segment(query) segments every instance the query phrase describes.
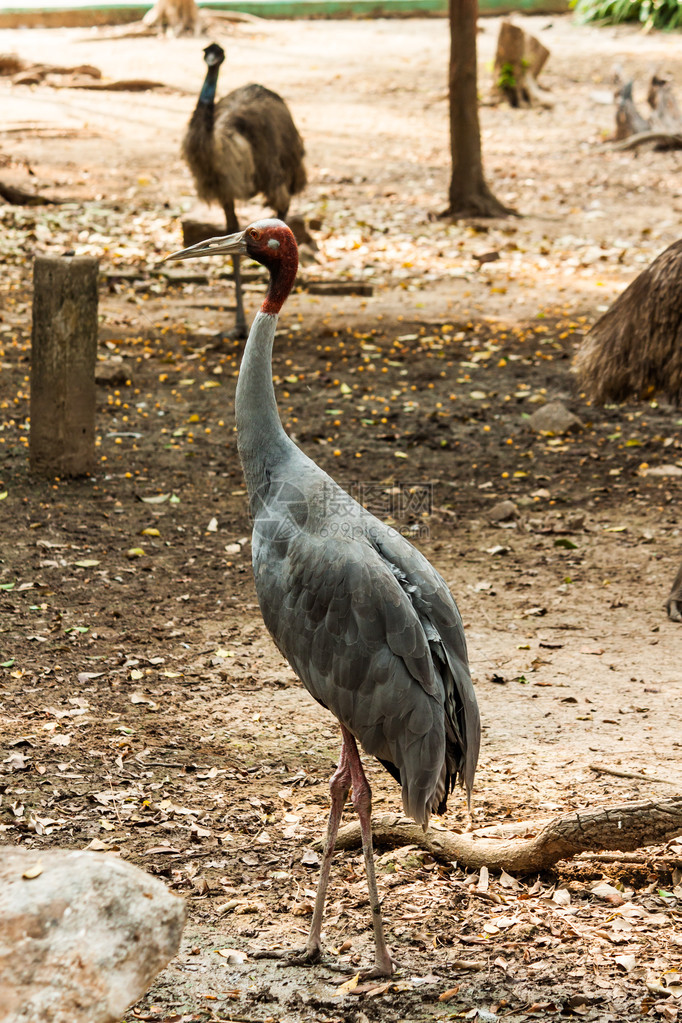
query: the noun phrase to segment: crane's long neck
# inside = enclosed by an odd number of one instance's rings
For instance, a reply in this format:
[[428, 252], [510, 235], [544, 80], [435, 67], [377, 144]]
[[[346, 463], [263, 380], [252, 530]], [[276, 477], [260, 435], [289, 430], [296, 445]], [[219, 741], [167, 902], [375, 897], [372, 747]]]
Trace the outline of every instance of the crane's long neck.
[[256, 314], [244, 351], [236, 391], [235, 408], [237, 428], [238, 446], [248, 490], [250, 496], [266, 481], [268, 474], [284, 456], [293, 443], [283, 429], [277, 408], [272, 373], [272, 350], [278, 317], [276, 313], [261, 311]]

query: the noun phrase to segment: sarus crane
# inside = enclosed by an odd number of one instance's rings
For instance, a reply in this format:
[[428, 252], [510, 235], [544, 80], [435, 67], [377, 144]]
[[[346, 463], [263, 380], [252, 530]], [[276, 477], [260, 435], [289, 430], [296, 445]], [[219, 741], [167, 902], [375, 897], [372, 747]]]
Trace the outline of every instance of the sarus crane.
[[[193, 176], [199, 198], [209, 203], [216, 202], [223, 207], [228, 233], [239, 229], [234, 200], [245, 200], [261, 193], [280, 219], [285, 220], [292, 195], [301, 191], [306, 183], [303, 142], [296, 128], [287, 105], [281, 96], [259, 84], [251, 84], [234, 89], [216, 103], [215, 98], [220, 67], [225, 59], [225, 52], [216, 42], [204, 49], [207, 73], [182, 143], [182, 152]], [[246, 337], [239, 255], [234, 254], [233, 263], [236, 298], [236, 325], [232, 336]]]
[[294, 283], [298, 265], [297, 243], [288, 227], [276, 218], [256, 221], [242, 232], [205, 241], [167, 257], [172, 259], [221, 254], [248, 255], [269, 270], [269, 286], [246, 343], [236, 389], [237, 439], [253, 517], [252, 555], [256, 589], [264, 621], [275, 642], [311, 695], [338, 718], [343, 736], [340, 763], [330, 782], [331, 809], [312, 921], [306, 948], [293, 962], [316, 961], [321, 957], [321, 927], [330, 867], [341, 816], [349, 791], [360, 822], [376, 952], [372, 976], [390, 976], [393, 965], [385, 940], [373, 861], [370, 789], [356, 744], [378, 759], [401, 786], [404, 811], [426, 829], [431, 813], [442, 813], [456, 782], [470, 794], [479, 753], [480, 731], [479, 711], [468, 665], [465, 637], [459, 610], [443, 578], [407, 539], [363, 508], [291, 440], [279, 419], [272, 376], [272, 350], [279, 313]]

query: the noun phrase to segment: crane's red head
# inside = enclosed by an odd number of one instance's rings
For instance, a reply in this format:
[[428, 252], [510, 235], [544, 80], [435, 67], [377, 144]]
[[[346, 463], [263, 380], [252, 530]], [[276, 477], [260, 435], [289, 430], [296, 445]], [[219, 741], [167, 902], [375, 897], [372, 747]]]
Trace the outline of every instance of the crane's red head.
[[285, 223], [276, 219], [266, 219], [254, 222], [243, 232], [246, 252], [251, 258], [265, 266], [270, 274], [270, 283], [266, 297], [261, 307], [261, 312], [278, 314], [293, 286], [298, 268], [298, 248], [293, 234]]
[[212, 238], [170, 255], [167, 259], [177, 260], [206, 255], [227, 254], [245, 254], [265, 266], [270, 274], [269, 288], [261, 307], [262, 312], [277, 315], [293, 287], [298, 267], [298, 248], [293, 234], [285, 223], [277, 219], [263, 219], [253, 223], [242, 232], [227, 236]]

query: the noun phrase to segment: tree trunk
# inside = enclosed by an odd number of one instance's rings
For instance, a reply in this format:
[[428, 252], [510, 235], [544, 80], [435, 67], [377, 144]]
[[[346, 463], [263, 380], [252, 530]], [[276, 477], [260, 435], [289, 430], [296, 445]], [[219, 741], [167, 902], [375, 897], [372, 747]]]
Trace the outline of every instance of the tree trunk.
[[477, 87], [477, 54], [476, 41], [478, 0], [449, 0], [449, 12], [451, 45], [449, 71], [449, 102], [452, 173], [449, 191], [449, 205], [444, 215], [454, 217], [496, 217], [509, 215], [514, 212], [499, 202], [489, 189], [484, 179], [482, 162]]
[[199, 11], [195, 0], [156, 0], [156, 4], [144, 15], [143, 24], [149, 27], [156, 27], [162, 30], [168, 30], [175, 36], [190, 34], [196, 34], [199, 26]]
[[[525, 838], [496, 838], [431, 829], [425, 832], [410, 820], [394, 815], [382, 815], [372, 821], [373, 838], [377, 847], [392, 847], [410, 844], [426, 849], [437, 859], [456, 862], [461, 866], [478, 869], [484, 866], [513, 873], [533, 873], [550, 867], [558, 861], [588, 850], [610, 850], [627, 851], [666, 841], [682, 833], [682, 795], [666, 801], [646, 801], [563, 814], [539, 826], [535, 834]], [[339, 831], [337, 843], [339, 849], [356, 848], [361, 842], [359, 823], [354, 822]]]

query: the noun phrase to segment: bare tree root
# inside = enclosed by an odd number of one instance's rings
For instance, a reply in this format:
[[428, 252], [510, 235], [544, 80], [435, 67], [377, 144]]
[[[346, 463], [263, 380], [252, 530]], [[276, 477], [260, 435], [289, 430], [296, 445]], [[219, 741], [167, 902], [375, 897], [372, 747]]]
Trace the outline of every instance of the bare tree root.
[[[378, 847], [394, 847], [409, 844], [421, 847], [439, 860], [457, 861], [459, 865], [475, 869], [485, 866], [513, 873], [530, 873], [549, 868], [558, 861], [586, 851], [616, 850], [625, 852], [660, 843], [682, 834], [682, 795], [666, 801], [643, 801], [568, 813], [546, 822], [534, 836], [520, 839], [498, 839], [431, 829], [425, 832], [410, 820], [396, 815], [381, 815], [373, 820], [372, 827], [374, 841]], [[340, 830], [336, 848], [348, 849], [359, 847], [361, 843], [359, 823], [353, 822]]]
[[65, 200], [52, 199], [34, 193], [30, 193], [16, 187], [0, 182], [0, 199], [12, 205], [30, 206], [49, 205], [57, 205]]
[[453, 205], [452, 203], [438, 215], [439, 219], [450, 219], [455, 220], [475, 218], [498, 218], [510, 216], [520, 217], [520, 215], [516, 210], [503, 204], [491, 193], [486, 189], [483, 194], [477, 194], [464, 197]]

